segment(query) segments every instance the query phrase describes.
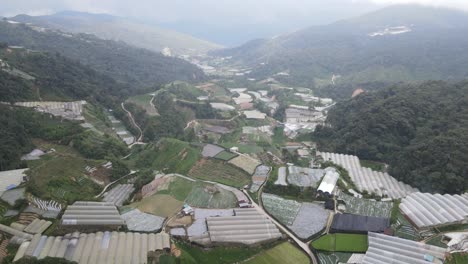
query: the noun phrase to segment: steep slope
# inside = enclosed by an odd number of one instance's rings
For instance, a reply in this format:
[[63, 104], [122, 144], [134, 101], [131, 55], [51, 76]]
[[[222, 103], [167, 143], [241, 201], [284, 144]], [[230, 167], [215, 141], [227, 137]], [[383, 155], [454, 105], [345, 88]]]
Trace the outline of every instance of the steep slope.
[[391, 175], [425, 192], [460, 193], [468, 189], [468, 117], [468, 82], [454, 83], [448, 83], [440, 81], [433, 81], [417, 85], [398, 85], [375, 92], [360, 95], [352, 99], [340, 102], [330, 110], [327, 120], [330, 126], [318, 128], [315, 134], [321, 149], [334, 152], [354, 154], [364, 159], [383, 161], [390, 164]]
[[80, 62], [121, 82], [129, 83], [132, 87], [151, 86], [170, 82], [175, 80], [196, 81], [202, 80], [204, 76], [203, 72], [195, 66], [183, 60], [164, 56], [160, 54], [143, 49], [135, 48], [122, 42], [99, 39], [93, 35], [83, 34], [70, 34], [52, 30], [45, 29], [23, 24], [12, 24], [1, 20], [0, 25], [0, 42], [4, 42], [10, 45], [19, 45], [33, 50], [44, 51], [52, 53], [59, 53], [69, 58]]
[[151, 50], [156, 52], [160, 52], [167, 47], [175, 54], [192, 54], [205, 53], [210, 50], [221, 48], [219, 45], [184, 34], [124, 18], [101, 14], [94, 14], [70, 11], [65, 11], [53, 15], [43, 16], [33, 16], [21, 15], [11, 18], [14, 21], [26, 23], [31, 23], [40, 26], [61, 30], [65, 32], [80, 33], [90, 33], [104, 39], [123, 41], [134, 46]]
[[463, 51], [468, 44], [468, 35], [464, 33], [468, 30], [468, 14], [460, 11], [414, 6], [393, 6], [353, 19], [340, 21], [326, 26], [316, 26], [272, 39], [254, 41], [233, 49], [216, 51], [212, 54], [223, 56], [233, 56], [233, 61], [254, 67], [253, 77], [265, 77], [283, 71], [289, 72], [289, 81], [296, 84], [317, 85], [330, 84], [333, 75], [338, 75], [342, 78], [336, 78], [337, 83], [357, 83], [373, 81], [408, 81], [432, 79], [462, 79], [468, 77], [468, 72], [464, 66], [468, 63], [468, 56]]

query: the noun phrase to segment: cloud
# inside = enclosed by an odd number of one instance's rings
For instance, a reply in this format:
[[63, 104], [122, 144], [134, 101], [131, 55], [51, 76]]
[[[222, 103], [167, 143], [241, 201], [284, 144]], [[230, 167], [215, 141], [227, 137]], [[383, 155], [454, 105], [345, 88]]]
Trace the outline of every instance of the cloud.
[[356, 0], [361, 2], [364, 1], [376, 4], [383, 5], [406, 4], [416, 4], [429, 6], [436, 7], [443, 7], [447, 8], [458, 9], [468, 11], [468, 1], [464, 0]]

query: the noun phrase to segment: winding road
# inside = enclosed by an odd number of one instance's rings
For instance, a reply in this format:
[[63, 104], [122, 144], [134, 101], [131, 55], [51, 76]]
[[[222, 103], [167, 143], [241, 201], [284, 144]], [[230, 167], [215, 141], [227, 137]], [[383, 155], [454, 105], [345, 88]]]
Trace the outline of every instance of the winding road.
[[138, 144], [142, 144], [142, 139], [143, 137], [142, 130], [139, 125], [135, 122], [134, 118], [131, 112], [126, 109], [123, 102], [121, 104], [122, 109], [126, 112], [133, 126], [137, 128], [139, 132], [139, 135], [135, 142], [128, 147], [130, 148], [134, 145]]

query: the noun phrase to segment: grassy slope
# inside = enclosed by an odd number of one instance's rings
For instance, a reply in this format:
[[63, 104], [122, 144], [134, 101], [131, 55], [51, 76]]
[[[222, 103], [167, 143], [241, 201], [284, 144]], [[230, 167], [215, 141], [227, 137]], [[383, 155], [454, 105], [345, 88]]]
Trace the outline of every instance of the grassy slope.
[[66, 146], [43, 143], [39, 147], [45, 149], [55, 148], [56, 152], [43, 156], [40, 160], [28, 161], [28, 167], [31, 167], [27, 174], [31, 177], [28, 185], [42, 194], [40, 198], [50, 199], [54, 199], [58, 201], [65, 201], [86, 200], [91, 199], [99, 192], [100, 187], [92, 181], [84, 177], [85, 169], [86, 165], [93, 166], [103, 162], [102, 161], [88, 160], [84, 158], [72, 148]]
[[308, 257], [301, 251], [288, 242], [283, 243], [273, 248], [264, 252], [245, 262], [247, 264], [277, 264], [290, 263], [299, 264], [303, 263], [305, 264], [310, 262]]
[[452, 254], [448, 257], [444, 263], [447, 264], [461, 264], [468, 263], [468, 253], [454, 253], [456, 254]]

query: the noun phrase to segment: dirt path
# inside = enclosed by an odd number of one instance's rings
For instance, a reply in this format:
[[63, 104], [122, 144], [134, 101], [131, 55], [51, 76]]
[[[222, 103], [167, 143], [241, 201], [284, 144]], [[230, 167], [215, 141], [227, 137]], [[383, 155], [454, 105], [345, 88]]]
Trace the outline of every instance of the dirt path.
[[112, 182], [105, 186], [103, 190], [99, 194], [94, 197], [97, 198], [98, 198], [104, 194], [108, 188], [117, 182], [126, 177], [130, 175], [132, 175], [138, 172], [139, 171], [131, 171], [129, 174], [125, 175], [118, 179]]
[[142, 142], [143, 134], [142, 135], [142, 130], [135, 121], [133, 116], [131, 112], [126, 109], [123, 102], [121, 104], [122, 109], [126, 112], [133, 126], [137, 128], [139, 132], [139, 134], [138, 138], [137, 138], [135, 143], [134, 143], [129, 146], [130, 148], [134, 145]]

